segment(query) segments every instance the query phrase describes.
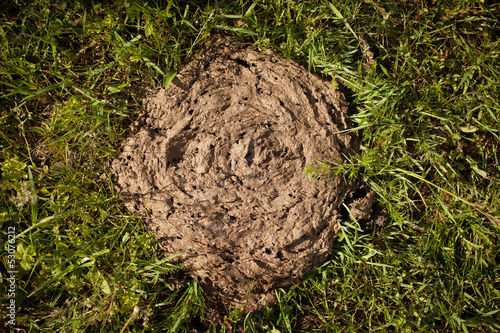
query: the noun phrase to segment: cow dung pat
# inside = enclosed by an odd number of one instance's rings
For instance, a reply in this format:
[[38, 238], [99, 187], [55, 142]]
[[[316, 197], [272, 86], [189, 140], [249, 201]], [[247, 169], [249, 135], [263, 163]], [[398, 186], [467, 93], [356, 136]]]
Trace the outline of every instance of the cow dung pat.
[[[161, 242], [166, 252], [173, 254], [188, 249], [178, 257], [186, 266], [187, 271], [201, 283], [208, 299], [223, 303], [225, 307], [264, 306], [273, 301], [273, 288], [290, 286], [300, 280], [311, 269], [325, 262], [332, 248], [341, 215], [346, 213], [343, 202], [364, 202], [359, 193], [366, 193], [356, 181], [341, 177], [325, 180], [315, 180], [303, 172], [306, 164], [316, 165], [325, 160], [341, 163], [349, 156], [360, 152], [359, 134], [346, 132], [352, 125], [348, 118], [346, 101], [341, 93], [333, 89], [331, 83], [293, 62], [269, 53], [263, 54], [246, 47], [227, 43], [210, 48], [178, 75], [167, 89], [161, 89], [145, 100], [144, 108], [132, 128], [132, 134], [123, 142], [122, 153], [112, 164], [117, 186], [128, 209], [144, 215], [151, 231]], [[362, 207], [352, 207], [362, 219], [371, 209], [370, 203]]]

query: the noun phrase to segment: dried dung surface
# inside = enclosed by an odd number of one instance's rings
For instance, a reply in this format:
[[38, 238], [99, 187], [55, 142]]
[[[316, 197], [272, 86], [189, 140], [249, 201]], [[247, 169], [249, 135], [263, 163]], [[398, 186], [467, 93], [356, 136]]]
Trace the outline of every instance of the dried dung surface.
[[273, 288], [289, 286], [299, 281], [311, 269], [325, 262], [334, 242], [339, 220], [346, 212], [341, 203], [346, 203], [358, 219], [366, 219], [371, 215], [372, 197], [356, 182], [339, 178], [319, 182], [304, 174], [304, 164], [318, 165], [318, 160], [344, 161], [345, 157], [360, 152], [360, 139], [357, 133], [337, 133], [352, 127], [347, 115], [346, 101], [341, 93], [332, 89], [330, 82], [309, 72], [294, 62], [269, 54], [259, 53], [243, 46], [224, 44], [208, 50], [177, 77], [167, 90], [160, 90], [145, 101], [145, 106], [129, 138], [124, 141], [121, 154], [113, 163], [116, 184], [128, 209], [146, 216], [149, 228], [171, 254], [187, 249], [180, 257], [191, 274], [200, 281], [209, 300], [223, 303], [225, 307], [262, 306], [273, 301]]

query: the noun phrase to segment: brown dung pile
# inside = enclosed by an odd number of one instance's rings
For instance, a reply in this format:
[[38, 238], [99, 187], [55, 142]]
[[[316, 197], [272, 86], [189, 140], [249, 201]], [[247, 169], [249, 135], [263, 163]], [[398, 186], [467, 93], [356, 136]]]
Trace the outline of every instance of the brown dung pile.
[[223, 302], [227, 307], [262, 306], [273, 300], [273, 288], [293, 285], [314, 267], [323, 264], [331, 251], [340, 218], [349, 218], [342, 203], [346, 203], [357, 219], [367, 219], [371, 213], [372, 197], [356, 181], [340, 178], [318, 181], [304, 174], [304, 166], [326, 160], [341, 162], [360, 151], [360, 139], [357, 133], [342, 132], [353, 126], [348, 119], [346, 101], [341, 93], [333, 89], [330, 83], [291, 61], [230, 44], [224, 44], [210, 49], [177, 77], [167, 90], [162, 89], [145, 101], [145, 106], [129, 138], [124, 141], [121, 154], [113, 163], [113, 171], [117, 178], [116, 183], [129, 210], [145, 215], [150, 229], [170, 255], [189, 248], [180, 256], [190, 274], [200, 281], [209, 300]]

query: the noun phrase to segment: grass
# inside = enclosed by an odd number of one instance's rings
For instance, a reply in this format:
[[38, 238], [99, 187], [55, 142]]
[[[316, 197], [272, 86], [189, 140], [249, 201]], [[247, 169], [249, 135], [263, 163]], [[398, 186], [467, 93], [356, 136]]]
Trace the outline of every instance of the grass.
[[[169, 331], [250, 332], [352, 332], [375, 331], [495, 332], [500, 330], [500, 164], [499, 160], [500, 110], [500, 6], [489, 1], [346, 1], [342, 2], [263, 0], [253, 2], [151, 1], [119, 1], [106, 3], [20, 0], [4, 6], [0, 18], [0, 157], [1, 171], [0, 232], [5, 242], [0, 251], [0, 290], [2, 330], [40, 332], [162, 332]], [[171, 264], [140, 219], [122, 208], [108, 169], [148, 89], [168, 84], [169, 79], [200, 52], [214, 33], [229, 35], [263, 50], [270, 49], [332, 79], [332, 86], [343, 90], [350, 103], [351, 118], [363, 136], [363, 155], [352, 157], [350, 164], [339, 166], [329, 162], [307, 170], [312, 175], [360, 177], [376, 192], [379, 204], [389, 215], [388, 224], [372, 232], [363, 232], [356, 223], [343, 222], [331, 259], [292, 288], [276, 290], [280, 305], [267, 311], [244, 313], [236, 310], [219, 319], [213, 316], [196, 281], [184, 277], [181, 266]], [[7, 324], [10, 284], [9, 244], [15, 247], [15, 279], [16, 317], [14, 327]], [[9, 243], [11, 227], [18, 238]]]

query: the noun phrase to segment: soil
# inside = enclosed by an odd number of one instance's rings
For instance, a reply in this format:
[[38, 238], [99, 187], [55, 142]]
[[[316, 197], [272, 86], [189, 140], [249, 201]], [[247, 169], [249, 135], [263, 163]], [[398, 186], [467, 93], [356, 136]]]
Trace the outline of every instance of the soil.
[[222, 43], [209, 49], [176, 77], [167, 90], [161, 89], [145, 100], [145, 106], [132, 128], [132, 134], [123, 142], [121, 155], [112, 164], [117, 186], [127, 208], [144, 216], [151, 231], [162, 243], [166, 252], [172, 254], [187, 250], [176, 258], [186, 265], [188, 272], [201, 283], [208, 300], [228, 308], [263, 307], [274, 302], [273, 289], [297, 283], [308, 272], [326, 261], [334, 243], [339, 218], [347, 218], [344, 202], [358, 220], [371, 220], [373, 197], [358, 181], [344, 177], [326, 180], [315, 180], [303, 172], [305, 164], [318, 165], [325, 160], [343, 163], [349, 155], [359, 154], [361, 141], [358, 134], [343, 132], [352, 127], [347, 115], [347, 104], [343, 95], [334, 89], [329, 81], [308, 71], [296, 63], [269, 53], [264, 54], [242, 45]]

